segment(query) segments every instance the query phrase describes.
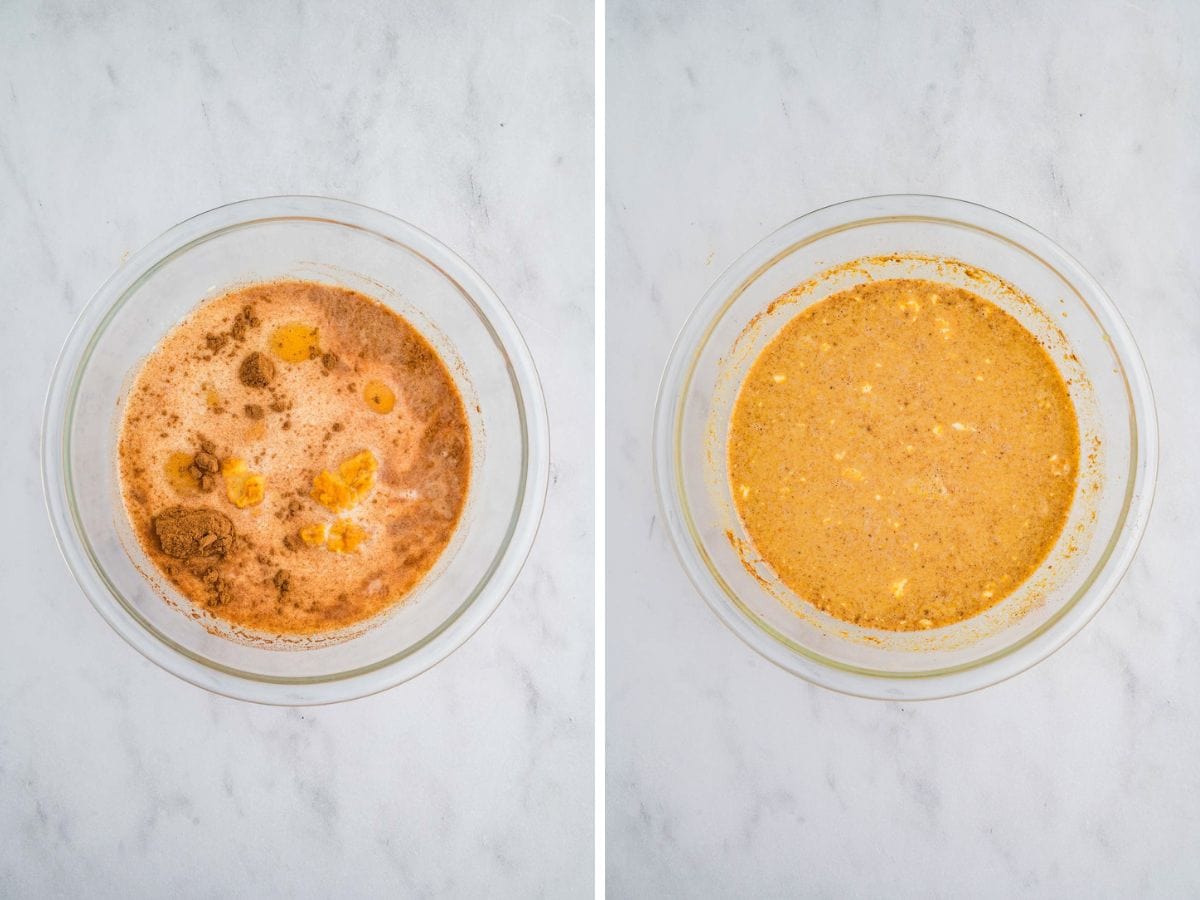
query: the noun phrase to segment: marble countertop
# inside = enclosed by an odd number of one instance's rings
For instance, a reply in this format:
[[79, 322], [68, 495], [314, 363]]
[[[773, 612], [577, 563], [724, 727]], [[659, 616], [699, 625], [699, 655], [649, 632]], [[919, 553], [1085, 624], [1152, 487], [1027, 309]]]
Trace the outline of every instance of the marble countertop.
[[[612, 0], [608, 10], [608, 371], [607, 863], [609, 892], [619, 897], [824, 896], [1185, 896], [1200, 893], [1200, 637], [1196, 386], [1200, 373], [1200, 294], [1196, 287], [1200, 183], [1200, 8], [1187, 2], [953, 3], [757, 3]], [[808, 210], [859, 195], [932, 192], [980, 202], [1025, 220], [1062, 244], [1108, 289], [1140, 343], [1156, 391], [1162, 446], [1157, 503], [1141, 550], [1122, 585], [1094, 621], [1054, 657], [1013, 680], [969, 696], [917, 705], [851, 699], [808, 685], [761, 659], [721, 625], [683, 576], [656, 517], [649, 442], [655, 386], [677, 330], [715, 276], [763, 235]]]
[[[0, 896], [13, 897], [588, 896], [592, 891], [593, 817], [592, 467], [593, 11], [577, 0], [539, 0], [518, 4], [344, 2], [248, 4], [17, 2], [0, 11], [0, 272], [5, 323], [0, 341], [0, 452], [7, 474], [0, 482], [0, 610], [6, 630], [0, 653]], [[51, 368], [70, 324], [94, 291], [126, 255], [185, 217], [235, 199], [279, 193], [321, 193], [364, 202], [416, 223], [458, 250], [495, 287], [521, 326], [542, 375], [552, 428], [552, 482], [538, 543], [513, 592], [481, 630], [446, 661], [408, 684], [362, 701], [313, 709], [270, 709], [208, 695], [146, 662], [105, 625], [72, 580], [52, 540], [38, 477], [40, 415]]]

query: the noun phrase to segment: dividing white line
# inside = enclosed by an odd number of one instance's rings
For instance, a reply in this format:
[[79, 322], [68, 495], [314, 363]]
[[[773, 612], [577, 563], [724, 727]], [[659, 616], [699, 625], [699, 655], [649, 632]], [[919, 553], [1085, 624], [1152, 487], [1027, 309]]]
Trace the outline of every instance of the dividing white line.
[[605, 585], [605, 296], [605, 0], [595, 0], [594, 51], [594, 75], [595, 149], [594, 162], [595, 208], [594, 259], [595, 313], [594, 334], [595, 476], [595, 559], [594, 636], [595, 682], [594, 737], [595, 741], [594, 826], [595, 898], [605, 898], [605, 892]]

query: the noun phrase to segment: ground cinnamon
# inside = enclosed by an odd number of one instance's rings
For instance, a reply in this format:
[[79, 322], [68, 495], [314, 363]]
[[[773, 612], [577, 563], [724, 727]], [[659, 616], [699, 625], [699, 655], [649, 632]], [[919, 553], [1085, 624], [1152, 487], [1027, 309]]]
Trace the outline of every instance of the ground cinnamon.
[[206, 507], [192, 507], [174, 506], [153, 517], [152, 526], [163, 552], [174, 558], [186, 560], [197, 557], [224, 557], [231, 549], [234, 536], [234, 529], [231, 520], [221, 513]]
[[275, 374], [274, 363], [264, 354], [256, 351], [251, 353], [244, 358], [239, 369], [239, 377], [242, 383], [249, 387], [264, 388], [270, 384]]

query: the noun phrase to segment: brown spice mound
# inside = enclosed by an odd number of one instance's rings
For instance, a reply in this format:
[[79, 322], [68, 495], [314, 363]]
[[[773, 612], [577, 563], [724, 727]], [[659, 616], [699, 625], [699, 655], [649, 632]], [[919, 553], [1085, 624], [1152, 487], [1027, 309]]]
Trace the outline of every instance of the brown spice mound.
[[338, 366], [339, 358], [337, 354], [331, 351], [326, 351], [321, 357], [322, 366], [327, 371], [332, 370]]
[[152, 526], [162, 549], [169, 556], [179, 559], [188, 559], [196, 557], [224, 557], [231, 548], [234, 535], [233, 525], [230, 519], [221, 513], [208, 508], [192, 508], [177, 506], [168, 509], [153, 518]]
[[211, 585], [211, 594], [208, 602], [210, 606], [219, 606], [223, 605], [230, 600], [232, 595], [230, 583], [223, 578], [217, 577]]
[[211, 607], [222, 606], [232, 598], [232, 590], [230, 582], [221, 576], [217, 569], [200, 558], [188, 559], [188, 568], [203, 582], [204, 588], [207, 593], [206, 604]]
[[205, 345], [210, 354], [214, 356], [226, 346], [231, 338], [239, 343], [244, 342], [249, 329], [260, 324], [260, 320], [255, 315], [252, 306], [245, 306], [232, 320], [229, 330], [218, 333], [208, 332], [205, 336]]
[[305, 503], [300, 499], [296, 497], [291, 497], [288, 501], [285, 507], [276, 513], [276, 518], [282, 521], [290, 521], [300, 514], [305, 508]]
[[193, 464], [200, 472], [211, 474], [215, 474], [219, 469], [220, 465], [218, 459], [210, 452], [202, 449], [195, 454]]
[[248, 404], [244, 406], [244, 411], [247, 418], [254, 420], [258, 420], [263, 418], [265, 414], [264, 408], [260, 405], [256, 404]]
[[290, 572], [279, 568], [276, 572], [273, 578], [273, 583], [281, 598], [291, 590], [290, 577]]
[[249, 387], [263, 388], [270, 384], [275, 374], [274, 364], [268, 357], [259, 352], [253, 352], [242, 361], [239, 371], [239, 377], [242, 383]]
[[[220, 467], [219, 461], [212, 451], [214, 448], [211, 442], [204, 441], [201, 450], [194, 455], [192, 464], [188, 467], [189, 473], [196, 479], [202, 492], [210, 492], [215, 486], [215, 477]], [[204, 445], [211, 449], [204, 449]]]
[[240, 342], [244, 341], [247, 332], [249, 328], [257, 326], [261, 322], [255, 315], [252, 306], [245, 306], [234, 319], [230, 330], [230, 334], [236, 341]]

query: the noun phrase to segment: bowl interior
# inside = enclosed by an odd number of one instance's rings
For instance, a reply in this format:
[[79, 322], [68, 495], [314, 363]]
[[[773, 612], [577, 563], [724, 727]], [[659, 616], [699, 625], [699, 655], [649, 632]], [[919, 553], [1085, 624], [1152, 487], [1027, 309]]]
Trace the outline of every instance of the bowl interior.
[[[115, 600], [151, 634], [177, 651], [214, 668], [265, 681], [318, 681], [379, 668], [423, 648], [473, 604], [504, 556], [525, 500], [528, 457], [527, 409], [506, 347], [468, 289], [420, 249], [368, 229], [318, 217], [283, 215], [241, 221], [202, 235], [170, 253], [121, 291], [87, 343], [68, 390], [63, 439], [63, 475], [71, 518], [82, 549]], [[403, 603], [365, 625], [320, 639], [284, 639], [240, 630], [196, 609], [159, 575], [133, 536], [120, 499], [115, 450], [126, 392], [141, 361], [168, 330], [200, 302], [240, 285], [286, 277], [318, 281], [358, 290], [390, 306], [422, 332], [443, 357], [457, 381], [468, 410], [473, 445], [471, 483], [466, 506], [454, 539], [434, 568]]]
[[[670, 474], [664, 503], [677, 506], [685, 558], [707, 583], [706, 596], [754, 626], [743, 636], [760, 646], [766, 642], [794, 656], [803, 671], [805, 659], [836, 669], [879, 676], [906, 677], [955, 672], [1003, 655], [1048, 628], [1084, 597], [1111, 555], [1129, 512], [1136, 471], [1136, 426], [1129, 375], [1092, 300], [1069, 274], [1016, 241], [987, 228], [933, 215], [880, 215], [767, 241], [759, 259], [743, 260], [712, 300], [715, 309], [679, 362], [680, 390], [672, 422]], [[1081, 428], [1081, 469], [1069, 520], [1059, 541], [1040, 569], [1013, 594], [985, 613], [950, 627], [901, 633], [862, 628], [827, 615], [793, 594], [755, 553], [735, 511], [726, 469], [727, 436], [733, 405], [743, 379], [761, 349], [804, 307], [860, 282], [889, 277], [916, 277], [954, 284], [976, 292], [1014, 316], [1043, 342], [1068, 382]]]

